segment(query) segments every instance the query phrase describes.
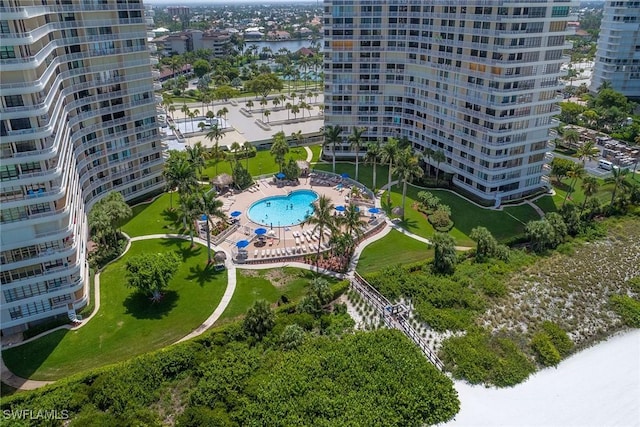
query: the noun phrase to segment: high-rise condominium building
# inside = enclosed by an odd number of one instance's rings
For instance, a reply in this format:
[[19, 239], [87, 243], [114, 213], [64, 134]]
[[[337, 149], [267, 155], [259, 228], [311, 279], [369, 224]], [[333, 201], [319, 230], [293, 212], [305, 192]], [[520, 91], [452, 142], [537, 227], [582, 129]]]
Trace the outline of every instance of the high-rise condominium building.
[[55, 315], [67, 313], [85, 305], [88, 293], [87, 244], [88, 229], [86, 215], [92, 205], [110, 191], [120, 191], [128, 201], [162, 188], [162, 150], [156, 122], [156, 114], [143, 8], [140, 0], [71, 1], [67, 0], [5, 0], [0, 3], [0, 176], [1, 218], [0, 231], [1, 271], [0, 316], [3, 334], [16, 332]]
[[612, 89], [622, 93], [626, 96], [636, 98], [640, 97], [640, 1], [625, 1], [606, 1], [603, 14], [597, 48], [592, 80], [589, 88], [593, 91], [597, 91], [604, 82], [609, 82]]
[[[567, 60], [562, 51], [571, 46], [565, 41], [570, 10], [577, 2], [556, 0], [520, 1], [470, 1], [364, 0], [360, 1], [324, 0], [325, 108], [326, 126], [342, 126], [345, 139], [354, 127], [365, 128], [364, 136], [368, 140], [406, 137], [416, 150], [443, 150], [447, 158], [441, 167], [452, 174], [454, 185], [479, 198], [497, 202], [519, 198], [540, 190], [547, 182], [551, 129], [557, 125], [559, 93], [563, 86], [559, 79], [563, 74], [560, 66]], [[436, 160], [424, 158], [435, 166]]]

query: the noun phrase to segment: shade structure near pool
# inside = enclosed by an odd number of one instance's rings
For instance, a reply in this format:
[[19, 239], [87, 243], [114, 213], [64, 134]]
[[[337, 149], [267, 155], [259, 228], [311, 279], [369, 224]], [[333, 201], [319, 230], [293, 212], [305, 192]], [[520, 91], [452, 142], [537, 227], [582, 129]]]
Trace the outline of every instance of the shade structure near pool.
[[340, 212], [344, 212], [346, 210], [345, 206], [341, 205], [339, 205], [335, 207], [335, 210]]
[[348, 173], [342, 173], [341, 176], [343, 178], [348, 178], [350, 177]]
[[235, 243], [238, 248], [244, 248], [248, 246], [249, 245], [249, 241], [245, 240], [241, 240]]
[[267, 229], [265, 228], [258, 228], [254, 231], [256, 235], [263, 235], [267, 233]]
[[371, 207], [373, 208], [369, 208], [368, 211], [369, 213], [376, 214], [380, 213], [380, 209], [375, 207]]
[[235, 218], [236, 217], [240, 216], [243, 213], [240, 211], [234, 211], [230, 213], [230, 216]]
[[283, 173], [278, 173], [277, 175], [276, 173], [276, 178], [280, 179], [284, 179], [286, 175]]

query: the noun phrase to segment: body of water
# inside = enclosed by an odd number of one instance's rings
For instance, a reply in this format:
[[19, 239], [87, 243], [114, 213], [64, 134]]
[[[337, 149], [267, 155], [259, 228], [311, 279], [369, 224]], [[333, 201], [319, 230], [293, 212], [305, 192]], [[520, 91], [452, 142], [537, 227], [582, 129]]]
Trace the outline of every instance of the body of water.
[[[293, 53], [297, 51], [303, 47], [310, 48], [313, 40], [304, 39], [302, 40], [296, 40], [274, 41], [247, 41], [245, 46], [245, 50], [250, 46], [254, 44], [258, 47], [258, 54], [263, 47], [267, 46], [271, 49], [273, 53], [277, 53], [279, 49], [283, 48], [287, 49]], [[319, 40], [321, 46], [323, 41]]]

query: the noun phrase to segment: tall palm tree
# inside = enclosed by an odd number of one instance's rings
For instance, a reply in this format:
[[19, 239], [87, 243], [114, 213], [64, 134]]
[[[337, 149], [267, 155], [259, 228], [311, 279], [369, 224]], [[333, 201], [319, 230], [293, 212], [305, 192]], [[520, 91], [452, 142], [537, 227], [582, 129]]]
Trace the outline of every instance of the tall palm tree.
[[316, 264], [317, 269], [319, 270], [319, 265], [321, 244], [325, 236], [324, 231], [328, 229], [332, 235], [337, 229], [335, 217], [333, 216], [334, 206], [330, 199], [325, 195], [321, 195], [314, 203], [314, 213], [305, 220], [301, 225], [309, 225], [313, 226], [312, 232], [320, 234], [317, 251]]
[[195, 220], [200, 214], [198, 195], [194, 193], [189, 193], [180, 195], [180, 214], [183, 220], [183, 225], [186, 231], [188, 231], [190, 236], [191, 246], [194, 246], [194, 242]]
[[586, 172], [584, 166], [580, 164], [575, 164], [567, 173], [568, 177], [572, 178], [570, 186], [563, 200], [562, 206], [564, 206], [569, 196], [573, 191], [575, 185], [578, 179], [584, 177]]
[[249, 160], [251, 152], [252, 148], [253, 150], [253, 146], [249, 141], [245, 141], [243, 145], [243, 148], [246, 153], [246, 170], [249, 171]]
[[199, 206], [203, 214], [207, 216], [206, 223], [207, 249], [208, 251], [208, 263], [211, 264], [212, 260], [211, 252], [210, 231], [210, 221], [212, 217], [217, 217], [225, 220], [226, 215], [222, 210], [223, 202], [216, 198], [216, 192], [210, 191], [208, 192], [204, 192], [199, 199], [200, 206]]
[[205, 149], [201, 142], [197, 142], [192, 146], [187, 146], [186, 151], [188, 160], [196, 172], [196, 177], [200, 175], [205, 165], [206, 153]]
[[248, 111], [251, 112], [251, 110], [254, 105], [253, 101], [252, 100], [248, 100], [246, 103], [246, 107], [250, 110]]
[[387, 197], [387, 204], [391, 205], [391, 188], [393, 168], [394, 162], [395, 162], [399, 152], [397, 139], [393, 138], [389, 138], [384, 146], [382, 146], [382, 162], [388, 164], [388, 174]]
[[327, 126], [324, 133], [325, 141], [325, 145], [331, 145], [332, 149], [332, 172], [335, 173], [336, 169], [336, 144], [342, 142], [341, 131], [342, 133], [342, 128], [336, 125], [334, 126]]
[[185, 117], [185, 119], [187, 118], [190, 112], [190, 108], [185, 103], [181, 108], [181, 112], [184, 113]]
[[[238, 160], [238, 153], [241, 149], [242, 148], [241, 144], [236, 141], [235, 141], [231, 144], [230, 149], [230, 150], [233, 154], [233, 158], [237, 164]], [[231, 168], [233, 172], [234, 168], [235, 169], [232, 164]]]
[[446, 160], [446, 155], [444, 151], [442, 150], [437, 150], [439, 151], [435, 151], [432, 155], [432, 158], [437, 162], [436, 173], [436, 185], [438, 185], [439, 179], [440, 166], [441, 162], [447, 161]]
[[402, 220], [404, 220], [405, 214], [405, 208], [407, 183], [412, 181], [414, 178], [418, 178], [423, 175], [423, 171], [419, 164], [417, 155], [415, 156], [410, 146], [400, 151], [398, 156], [396, 169], [394, 172], [403, 183], [402, 198]]
[[285, 107], [287, 110], [287, 116], [288, 114], [287, 120], [290, 120], [290, 114], [292, 107], [293, 107], [291, 103], [287, 102], [285, 106]]
[[580, 214], [582, 215], [586, 205], [588, 199], [593, 196], [598, 192], [599, 186], [598, 180], [592, 176], [586, 176], [583, 180], [581, 185], [585, 198], [581, 207]]
[[628, 186], [629, 184], [626, 179], [628, 173], [628, 169], [622, 169], [615, 166], [611, 171], [613, 175], [605, 180], [614, 184], [610, 205], [610, 210], [613, 210], [615, 198], [619, 189], [622, 187]]
[[169, 211], [173, 210], [172, 202], [173, 196], [173, 191], [178, 185], [180, 178], [183, 173], [182, 168], [186, 166], [184, 163], [184, 153], [176, 150], [169, 150], [167, 159], [164, 166], [163, 174], [166, 184], [167, 191], [169, 191], [170, 197], [170, 206]]
[[220, 157], [221, 150], [219, 148], [219, 140], [222, 138], [223, 134], [220, 128], [216, 122], [212, 127], [210, 131], [207, 133], [206, 138], [210, 140], [215, 140], [215, 145], [212, 150], [212, 158], [215, 162], [215, 172], [218, 176], [218, 161]]
[[338, 219], [338, 223], [345, 226], [345, 232], [349, 235], [353, 236], [355, 239], [359, 239], [364, 233], [362, 228], [366, 226], [367, 222], [361, 218], [360, 211], [358, 207], [354, 204], [348, 204], [343, 214]]
[[274, 159], [279, 166], [280, 173], [283, 169], [284, 160], [286, 155], [289, 151], [289, 146], [286, 139], [284, 132], [280, 131], [273, 136], [273, 142], [270, 150], [270, 154], [274, 157]]
[[380, 139], [369, 142], [367, 145], [367, 151], [365, 157], [365, 163], [372, 164], [373, 168], [373, 187], [374, 191], [376, 190], [377, 172], [377, 162], [379, 161], [381, 154], [381, 150]]
[[300, 108], [299, 105], [294, 104], [291, 108], [291, 111], [294, 115], [294, 119], [297, 118], [297, 114], [300, 112]]

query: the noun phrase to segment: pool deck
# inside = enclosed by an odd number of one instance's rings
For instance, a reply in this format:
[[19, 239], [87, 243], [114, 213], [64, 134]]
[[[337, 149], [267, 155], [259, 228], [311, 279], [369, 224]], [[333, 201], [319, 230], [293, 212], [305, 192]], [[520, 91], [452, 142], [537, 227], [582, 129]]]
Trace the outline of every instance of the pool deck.
[[[328, 178], [328, 175], [299, 178], [299, 185], [289, 185], [279, 186], [271, 179], [261, 179], [252, 187], [242, 192], [233, 194], [227, 193], [220, 197], [224, 204], [222, 209], [228, 214], [236, 210], [243, 213], [238, 217], [239, 228], [225, 239], [220, 246], [232, 253], [234, 260], [239, 252], [235, 242], [242, 240], [249, 240], [251, 244], [246, 248], [248, 261], [266, 262], [272, 260], [282, 261], [282, 257], [299, 257], [317, 252], [317, 245], [327, 242], [328, 236], [321, 238], [303, 235], [313, 230], [311, 226], [302, 227], [301, 225], [283, 226], [277, 227], [277, 214], [274, 218], [273, 228], [255, 222], [248, 218], [247, 213], [249, 208], [255, 201], [272, 196], [286, 196], [292, 191], [304, 189], [312, 190], [321, 195], [325, 195], [330, 198], [333, 205], [347, 205], [349, 201], [349, 185], [345, 184], [342, 189], [338, 186], [341, 182], [339, 177]], [[373, 206], [373, 201], [366, 202], [360, 201], [355, 203], [361, 208], [361, 217], [369, 223], [368, 230], [385, 221], [383, 216], [378, 214], [375, 224], [367, 209]], [[269, 230], [264, 239], [267, 243], [261, 243], [254, 230], [261, 227]], [[286, 252], [287, 247], [291, 253]], [[321, 251], [327, 248], [321, 247]]]

